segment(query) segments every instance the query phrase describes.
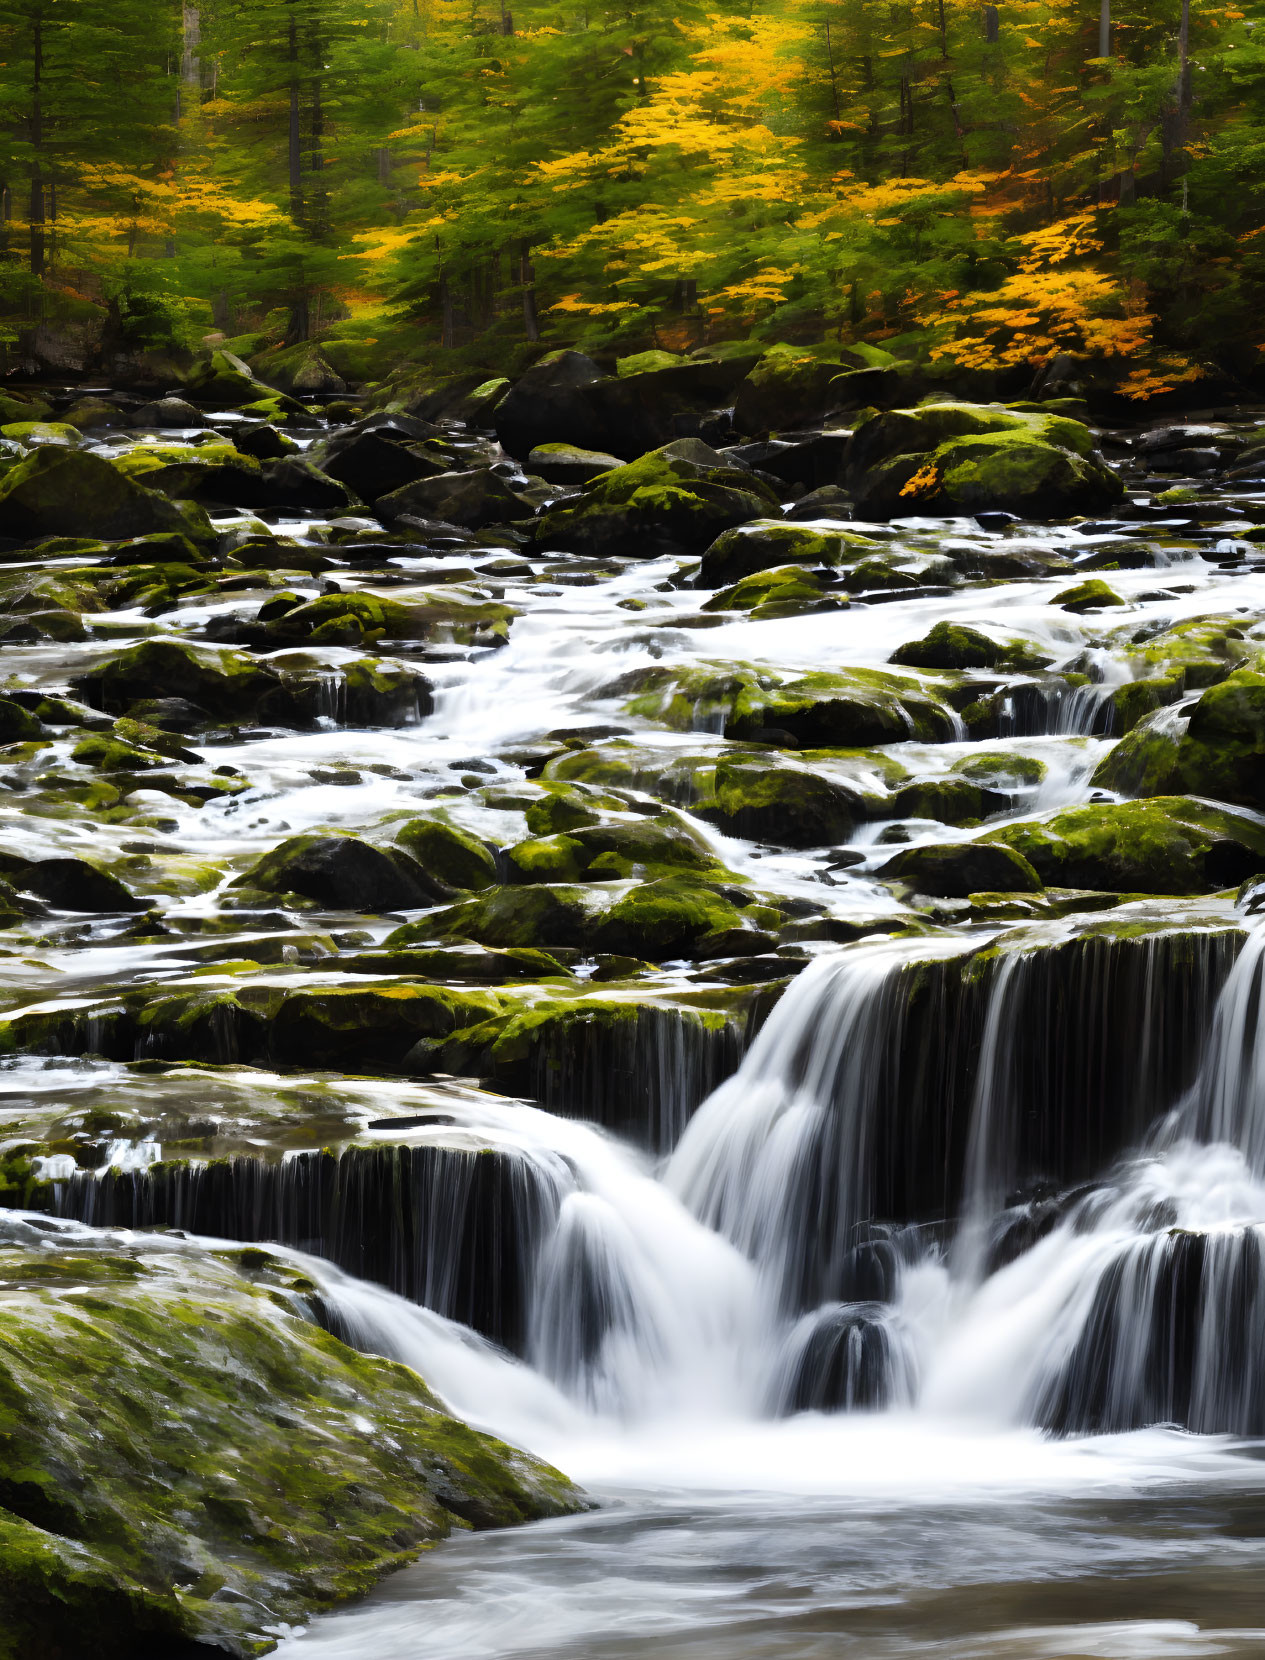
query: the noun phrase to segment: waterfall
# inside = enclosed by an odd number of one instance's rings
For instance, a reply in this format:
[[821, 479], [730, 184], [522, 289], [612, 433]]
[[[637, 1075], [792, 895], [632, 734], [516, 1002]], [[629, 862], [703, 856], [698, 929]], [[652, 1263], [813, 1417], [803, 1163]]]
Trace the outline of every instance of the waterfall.
[[1262, 994], [1265, 989], [1265, 928], [1258, 923], [1251, 931], [1218, 1004], [1204, 1065], [1178, 1117], [1183, 1130], [1200, 1141], [1224, 1142], [1240, 1149], [1254, 1171], [1265, 1176], [1265, 1024], [1261, 1017]]

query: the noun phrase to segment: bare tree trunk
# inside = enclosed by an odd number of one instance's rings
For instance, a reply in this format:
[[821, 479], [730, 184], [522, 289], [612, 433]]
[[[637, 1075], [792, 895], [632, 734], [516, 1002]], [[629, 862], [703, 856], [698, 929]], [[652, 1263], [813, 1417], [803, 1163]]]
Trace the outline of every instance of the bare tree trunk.
[[986, 44], [995, 44], [999, 42], [1000, 28], [998, 7], [992, 3], [983, 7], [983, 15], [985, 39]]
[[534, 268], [530, 260], [530, 244], [524, 240], [520, 245], [520, 258], [519, 263], [525, 333], [529, 342], [536, 343], [540, 338]]
[[825, 37], [834, 117], [836, 121], [841, 120], [841, 109], [836, 70], [832, 46], [830, 21], [826, 19], [825, 24]]
[[289, 96], [288, 135], [288, 163], [291, 218], [296, 226], [301, 226], [304, 218], [301, 129], [301, 106], [299, 64], [299, 46], [297, 20], [294, 9], [294, 0], [290, 0], [290, 12], [288, 28]]
[[45, 220], [45, 197], [41, 158], [44, 135], [43, 124], [43, 14], [37, 11], [32, 19], [32, 37], [33, 59], [30, 119], [30, 131], [33, 155], [30, 183], [29, 240], [29, 268], [32, 275], [43, 276], [46, 261]]
[[1100, 0], [1100, 8], [1097, 57], [1101, 59], [1107, 59], [1110, 55], [1111, 29], [1111, 0]]
[[201, 21], [199, 7], [190, 0], [183, 0], [182, 13], [182, 53], [180, 79], [187, 88], [201, 89], [201, 76], [200, 46], [201, 42]]

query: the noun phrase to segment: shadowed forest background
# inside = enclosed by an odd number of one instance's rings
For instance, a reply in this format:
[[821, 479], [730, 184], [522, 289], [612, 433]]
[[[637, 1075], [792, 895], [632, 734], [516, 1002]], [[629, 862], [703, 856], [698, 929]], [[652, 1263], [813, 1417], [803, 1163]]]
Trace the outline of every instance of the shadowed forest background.
[[1061, 353], [1090, 359], [1124, 397], [1139, 401], [1221, 371], [1249, 374], [1265, 337], [1265, 4], [1213, 5], [1204, 0], [916, 0], [783, 0], [713, 9], [694, 0], [635, 0], [626, 6], [471, 0], [4, 0], [0, 5], [0, 340], [8, 367], [116, 372], [129, 359], [185, 360], [214, 332], [245, 356], [310, 360], [313, 339], [336, 374], [357, 383], [439, 360], [511, 373], [548, 347], [680, 352], [748, 336], [806, 344], [858, 342], [962, 367], [1046, 366]]

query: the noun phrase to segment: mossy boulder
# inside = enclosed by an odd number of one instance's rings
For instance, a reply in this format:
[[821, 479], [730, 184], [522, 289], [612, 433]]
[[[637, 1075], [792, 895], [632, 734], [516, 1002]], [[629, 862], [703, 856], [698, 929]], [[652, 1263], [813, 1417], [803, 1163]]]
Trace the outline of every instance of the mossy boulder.
[[369, 914], [385, 911], [416, 909], [434, 902], [442, 890], [429, 882], [418, 863], [399, 848], [378, 848], [348, 833], [328, 835], [310, 834], [288, 838], [234, 880], [234, 885], [271, 893], [295, 893], [333, 910], [345, 910]]
[[892, 653], [891, 661], [902, 666], [933, 670], [1002, 669], [1020, 670], [1047, 668], [1052, 660], [1022, 641], [999, 642], [983, 632], [967, 625], [943, 621], [936, 624], [923, 639], [906, 643]]
[[280, 1003], [268, 1031], [272, 1058], [283, 1064], [324, 1067], [348, 1071], [393, 1072], [401, 1069], [409, 1052], [421, 1041], [443, 1039], [456, 1030], [495, 1015], [501, 1006], [496, 994], [488, 992], [431, 985], [389, 983], [367, 987], [343, 987], [293, 992]]
[[1128, 603], [1104, 581], [1094, 577], [1057, 593], [1052, 603], [1075, 614], [1122, 606]]
[[546, 512], [535, 525], [535, 539], [540, 546], [596, 556], [615, 555], [648, 558], [699, 551], [710, 544], [722, 531], [762, 515], [777, 502], [773, 492], [749, 474], [727, 467], [719, 454], [697, 440], [679, 440], [588, 482], [579, 497]]
[[726, 737], [793, 748], [862, 748], [914, 739], [930, 742], [950, 741], [956, 732], [954, 714], [914, 680], [878, 671], [856, 669], [839, 674], [815, 673], [789, 678], [743, 665], [701, 663], [687, 667], [652, 666], [632, 673], [604, 689], [608, 695], [626, 695], [628, 713], [682, 731], [722, 731]]
[[747, 613], [753, 622], [848, 609], [852, 601], [818, 572], [795, 564], [758, 572], [719, 592], [704, 603], [703, 610], [708, 612], [735, 611]]
[[609, 453], [562, 443], [545, 443], [532, 449], [527, 459], [526, 466], [528, 472], [553, 484], [581, 486], [622, 464], [619, 458]]
[[575, 827], [568, 833], [530, 840], [509, 849], [504, 857], [511, 882], [568, 882], [578, 880], [620, 880], [635, 876], [686, 871], [724, 875], [723, 869], [709, 845], [674, 814], [656, 817]]
[[943, 897], [964, 898], [974, 893], [1037, 893], [1045, 885], [1028, 860], [1008, 845], [968, 842], [906, 848], [887, 861], [877, 873], [882, 880], [906, 882], [921, 893]]
[[390, 598], [362, 592], [330, 593], [289, 609], [284, 613], [275, 631], [282, 638], [317, 636], [332, 643], [336, 634], [346, 633], [355, 639], [396, 638], [418, 637], [426, 632], [426, 624], [412, 608]]
[[166, 531], [176, 531], [200, 543], [210, 540], [213, 533], [205, 516], [135, 482], [108, 461], [91, 452], [45, 446], [0, 477], [0, 520], [9, 536], [31, 539], [58, 536], [121, 539]]
[[637, 885], [615, 902], [599, 922], [592, 939], [596, 949], [657, 962], [756, 953], [770, 948], [773, 942], [768, 935], [749, 926], [737, 907], [711, 889], [682, 878], [669, 878]]
[[1265, 675], [1242, 668], [1204, 691], [1186, 714], [1164, 709], [1140, 722], [1100, 764], [1094, 781], [1121, 793], [1147, 797], [1177, 789], [1260, 810], [1265, 809]]
[[397, 1363], [357, 1354], [315, 1324], [316, 1288], [286, 1260], [260, 1250], [213, 1255], [189, 1245], [155, 1252], [99, 1234], [51, 1238], [15, 1222], [0, 1252], [7, 1304], [0, 1344], [6, 1465], [0, 1521], [0, 1656], [89, 1655], [115, 1660], [206, 1651], [255, 1655], [273, 1647], [278, 1629], [363, 1592], [454, 1528], [509, 1525], [578, 1508], [580, 1497], [558, 1473], [449, 1417], [418, 1376]]
[[405, 946], [436, 939], [467, 939], [496, 948], [574, 948], [583, 945], [591, 935], [593, 920], [605, 904], [603, 896], [579, 885], [542, 885], [495, 887], [437, 912], [424, 921], [400, 927], [386, 938], [387, 947]]
[[1093, 452], [1093, 437], [1086, 426], [1060, 415], [1028, 413], [1007, 408], [944, 402], [878, 413], [858, 427], [849, 450], [847, 476], [860, 512], [872, 517], [1007, 510], [1032, 518], [1055, 518], [1104, 510], [1123, 498], [1124, 483]]
[[728, 834], [776, 846], [811, 847], [830, 845], [850, 839], [858, 823], [868, 815], [865, 797], [856, 786], [811, 770], [772, 765], [754, 757], [746, 760], [724, 757], [718, 760], [714, 771], [712, 799], [699, 808], [699, 814]]
[[532, 506], [489, 467], [466, 472], [454, 471], [418, 480], [381, 496], [374, 504], [374, 512], [388, 524], [404, 516], [440, 521], [475, 529], [522, 520], [531, 516]]
[[1048, 886], [1117, 892], [1168, 894], [1198, 894], [1230, 887], [1265, 868], [1265, 829], [1253, 818], [1205, 800], [1183, 796], [1167, 796], [1115, 804], [1089, 804], [988, 831], [981, 842], [1008, 846], [1022, 854]]
[[856, 402], [849, 396], [848, 371], [851, 366], [840, 361], [838, 354], [782, 344], [764, 353], [737, 390], [733, 422], [738, 431], [751, 436], [776, 431], [802, 428], [820, 421], [831, 412]]
[[241, 719], [253, 716], [264, 698], [282, 688], [282, 677], [273, 669], [239, 653], [200, 646], [169, 638], [150, 638], [102, 660], [72, 684], [91, 706], [120, 714], [139, 700], [179, 698], [219, 719]]
[[39, 716], [11, 699], [0, 697], [0, 744], [38, 740], [48, 735], [47, 729]]
[[766, 517], [722, 532], [703, 554], [695, 584], [710, 589], [736, 583], [756, 573], [790, 565], [836, 567], [848, 564], [875, 553], [879, 547], [872, 539], [844, 529], [823, 529]]
[[28, 448], [47, 446], [77, 448], [83, 441], [81, 432], [76, 426], [63, 422], [33, 421], [12, 423], [0, 427], [0, 437], [11, 440]]
[[394, 839], [418, 865], [433, 884], [451, 889], [478, 891], [497, 884], [500, 879], [496, 856], [490, 847], [474, 835], [440, 818], [419, 817], [408, 821], [396, 829]]

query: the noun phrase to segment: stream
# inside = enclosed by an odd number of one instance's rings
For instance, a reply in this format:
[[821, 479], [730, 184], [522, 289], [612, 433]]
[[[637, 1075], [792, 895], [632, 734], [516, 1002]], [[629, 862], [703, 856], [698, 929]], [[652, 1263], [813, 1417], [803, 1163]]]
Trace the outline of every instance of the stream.
[[[148, 992], [289, 994], [361, 986], [392, 931], [431, 915], [425, 907], [358, 914], [243, 899], [232, 883], [281, 840], [313, 830], [385, 834], [395, 815], [432, 810], [499, 850], [527, 841], [533, 792], [573, 753], [616, 757], [628, 823], [669, 807], [734, 880], [803, 922], [749, 958], [667, 958], [630, 980], [583, 948], [560, 958], [585, 996], [614, 983], [649, 1007], [694, 1009], [776, 983], [715, 1087], [686, 1030], [639, 1057], [655, 1102], [653, 1131], [571, 1099], [552, 1110], [485, 1076], [261, 1055], [228, 1046], [185, 1056], [89, 1041], [9, 1057], [0, 1069], [0, 1122], [7, 1148], [38, 1142], [60, 1227], [170, 1225], [196, 1236], [269, 1241], [319, 1284], [322, 1322], [351, 1344], [414, 1366], [456, 1414], [556, 1464], [599, 1501], [588, 1514], [442, 1543], [357, 1605], [285, 1636], [284, 1660], [631, 1659], [656, 1652], [685, 1660], [1160, 1660], [1265, 1654], [1265, 1027], [1265, 926], [1229, 884], [1202, 895], [1091, 892], [928, 899], [879, 874], [892, 855], [1118, 795], [1093, 778], [1122, 736], [1113, 693], [1160, 670], [1144, 650], [1218, 618], [1248, 653], [1265, 652], [1265, 544], [1244, 534], [1265, 519], [1265, 486], [1191, 481], [1189, 507], [1164, 507], [1138, 477], [1119, 520], [1054, 526], [911, 518], [860, 530], [920, 579], [837, 608], [752, 620], [682, 581], [683, 559], [600, 561], [472, 540], [449, 552], [376, 542], [374, 520], [213, 510], [222, 533], [266, 534], [323, 560], [251, 583], [235, 572], [160, 609], [126, 604], [88, 617], [85, 638], [14, 647], [8, 693], [61, 695], [121, 643], [164, 635], [228, 645], [282, 585], [305, 599], [337, 586], [450, 609], [429, 639], [373, 648], [428, 677], [434, 710], [420, 722], [338, 725], [336, 706], [306, 729], [246, 721], [186, 740], [201, 753], [174, 782], [136, 780], [107, 811], [55, 793], [80, 733], [61, 732], [0, 768], [0, 844], [18, 859], [95, 858], [141, 895], [136, 915], [45, 914], [0, 960], [5, 1015], [93, 1020]], [[629, 676], [749, 664], [775, 680], [855, 669], [891, 672], [892, 653], [945, 620], [1024, 644], [1047, 668], [997, 675], [997, 735], [914, 738], [807, 760], [867, 803], [848, 837], [816, 847], [742, 838], [663, 780], [736, 749], [711, 704], [684, 731], [628, 702]], [[305, 1163], [327, 1148], [438, 1157], [410, 1262], [355, 1274], [360, 1246], [306, 1211]], [[495, 1248], [523, 1277], [517, 1332], [467, 1324], [468, 1166], [488, 1148], [513, 1172]], [[924, 817], [896, 805], [902, 788], [960, 783], [982, 755], [999, 796], [978, 821]], [[203, 1178], [163, 1177], [164, 1160], [256, 1160], [250, 1198], [217, 1199]], [[1080, 572], [1104, 576], [1120, 603], [1076, 615], [1055, 601]], [[398, 1191], [362, 1163], [363, 1215], [386, 1217]], [[504, 644], [481, 637], [489, 604], [514, 613]], [[334, 645], [318, 653], [332, 683], [361, 652]], [[1183, 720], [1202, 684], [1194, 676], [1161, 716]], [[160, 435], [93, 435], [109, 455]], [[1053, 574], [971, 575], [1056, 558]]]

